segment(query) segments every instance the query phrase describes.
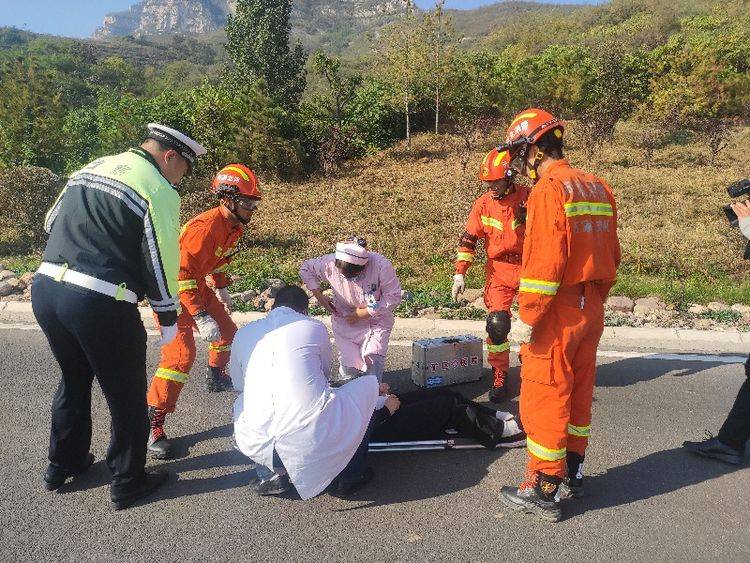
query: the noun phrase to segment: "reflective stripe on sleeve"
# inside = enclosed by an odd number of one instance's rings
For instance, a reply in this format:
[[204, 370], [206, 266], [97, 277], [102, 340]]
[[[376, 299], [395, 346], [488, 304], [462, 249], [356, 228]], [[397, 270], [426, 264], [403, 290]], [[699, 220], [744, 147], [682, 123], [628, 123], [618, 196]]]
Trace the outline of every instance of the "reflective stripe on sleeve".
[[461, 261], [472, 262], [474, 261], [474, 254], [467, 252], [458, 252], [457, 255], [457, 261]]
[[231, 347], [231, 345], [219, 345], [212, 343], [210, 343], [208, 347], [210, 351], [211, 350], [217, 352], [226, 352], [230, 351]]
[[173, 370], [166, 368], [158, 368], [156, 372], [155, 377], [183, 384], [188, 380], [188, 374], [179, 371]]
[[520, 282], [519, 291], [527, 293], [534, 293], [553, 296], [557, 293], [560, 283], [549, 281], [524, 278], [521, 278]]
[[567, 452], [566, 448], [556, 449], [549, 449], [535, 442], [527, 436], [527, 449], [531, 454], [540, 459], [547, 461], [558, 461], [566, 458]]
[[483, 225], [492, 227], [502, 231], [504, 229], [502, 221], [495, 219], [491, 217], [482, 215], [480, 218]]
[[564, 204], [564, 208], [566, 216], [571, 217], [587, 215], [600, 216], [613, 216], [613, 209], [610, 203], [579, 201], [581, 202], [573, 202]]
[[195, 289], [197, 289], [197, 281], [193, 279], [187, 280], [178, 280], [178, 288], [180, 292]]
[[584, 426], [576, 426], [568, 423], [568, 434], [572, 436], [585, 437], [590, 437], [590, 425]]

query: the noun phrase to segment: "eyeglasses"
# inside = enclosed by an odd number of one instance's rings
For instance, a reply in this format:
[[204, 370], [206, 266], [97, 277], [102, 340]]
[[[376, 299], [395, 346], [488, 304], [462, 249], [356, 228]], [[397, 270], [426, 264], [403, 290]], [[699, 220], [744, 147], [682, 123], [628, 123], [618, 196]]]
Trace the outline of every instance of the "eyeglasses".
[[236, 200], [238, 206], [247, 211], [253, 211], [257, 209], [259, 205], [260, 201], [253, 199], [241, 198], [237, 197]]

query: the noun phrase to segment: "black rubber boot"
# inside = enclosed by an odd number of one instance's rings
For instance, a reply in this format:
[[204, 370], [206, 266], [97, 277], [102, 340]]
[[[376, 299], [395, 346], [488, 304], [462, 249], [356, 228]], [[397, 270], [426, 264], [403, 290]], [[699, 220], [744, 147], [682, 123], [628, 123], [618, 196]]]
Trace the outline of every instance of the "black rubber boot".
[[139, 500], [151, 494], [168, 480], [169, 473], [163, 470], [155, 470], [145, 472], [142, 482], [133, 490], [126, 493], [111, 497], [112, 503], [115, 510], [121, 510], [129, 507]]
[[45, 488], [49, 491], [55, 490], [61, 487], [65, 482], [67, 478], [79, 475], [85, 472], [90, 468], [94, 461], [94, 456], [89, 452], [83, 465], [74, 471], [68, 472], [63, 470], [57, 466], [50, 464], [47, 469], [44, 476]]
[[584, 456], [574, 452], [569, 451], [566, 458], [567, 468], [567, 476], [561, 485], [558, 496], [560, 499], [573, 498], [580, 498], [584, 496], [583, 481], [584, 476], [582, 470], [583, 468]]
[[506, 506], [515, 511], [536, 515], [549, 522], [559, 522], [562, 517], [559, 500], [557, 496], [559, 488], [562, 482], [561, 478], [540, 473], [536, 473], [532, 481], [523, 482], [519, 487], [504, 486], [501, 490], [500, 498]]
[[225, 367], [218, 367], [208, 366], [206, 374], [206, 390], [210, 392], [220, 392], [229, 389], [234, 389], [230, 378], [226, 373]]
[[160, 409], [153, 407], [149, 407], [150, 432], [147, 447], [147, 451], [152, 458], [163, 460], [170, 459], [172, 455], [172, 443], [167, 437], [163, 427], [165, 419], [167, 413]]

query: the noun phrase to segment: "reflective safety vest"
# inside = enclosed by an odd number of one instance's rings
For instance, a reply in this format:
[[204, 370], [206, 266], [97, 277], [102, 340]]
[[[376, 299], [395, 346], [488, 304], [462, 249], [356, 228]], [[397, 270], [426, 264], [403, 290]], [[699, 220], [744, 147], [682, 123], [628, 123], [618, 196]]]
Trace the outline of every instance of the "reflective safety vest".
[[63, 265], [70, 269], [128, 289], [141, 299], [145, 296], [163, 324], [173, 324], [179, 306], [177, 281], [179, 253], [178, 244], [180, 198], [175, 188], [161, 173], [153, 157], [142, 149], [132, 149], [127, 152], [98, 159], [72, 175], [45, 218], [45, 229], [50, 235], [43, 257], [44, 262]]

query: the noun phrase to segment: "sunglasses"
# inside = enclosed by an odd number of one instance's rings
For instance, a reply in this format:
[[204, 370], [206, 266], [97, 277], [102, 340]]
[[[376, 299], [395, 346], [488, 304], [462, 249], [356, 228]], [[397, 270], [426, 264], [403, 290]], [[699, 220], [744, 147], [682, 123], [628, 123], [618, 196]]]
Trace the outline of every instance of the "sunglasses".
[[242, 198], [236, 198], [236, 202], [239, 207], [246, 211], [253, 211], [257, 209], [260, 203], [258, 200]]
[[367, 244], [367, 242], [364, 238], [353, 235], [351, 235], [345, 240], [349, 241], [354, 242], [359, 246], [366, 248]]

